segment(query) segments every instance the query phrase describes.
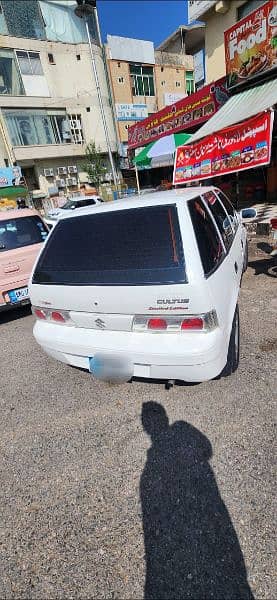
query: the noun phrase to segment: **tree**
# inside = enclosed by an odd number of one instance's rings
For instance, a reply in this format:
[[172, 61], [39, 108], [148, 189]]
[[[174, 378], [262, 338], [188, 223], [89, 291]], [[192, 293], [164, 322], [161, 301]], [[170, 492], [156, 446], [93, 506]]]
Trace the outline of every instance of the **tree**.
[[85, 165], [84, 164], [84, 169], [88, 174], [90, 180], [98, 189], [102, 180], [105, 173], [106, 173], [107, 169], [104, 163], [103, 156], [102, 158], [100, 147], [96, 147], [95, 142], [91, 141], [86, 147], [85, 152], [87, 161]]

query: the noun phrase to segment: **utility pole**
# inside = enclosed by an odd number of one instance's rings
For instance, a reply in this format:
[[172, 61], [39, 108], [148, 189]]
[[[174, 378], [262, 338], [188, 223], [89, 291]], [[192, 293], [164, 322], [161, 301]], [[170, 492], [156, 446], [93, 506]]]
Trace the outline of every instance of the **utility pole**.
[[[85, 21], [86, 30], [91, 57], [92, 67], [94, 75], [100, 109], [102, 122], [107, 146], [110, 163], [114, 182], [114, 184], [117, 188], [117, 180], [116, 171], [113, 158], [109, 137], [108, 130], [101, 92], [98, 75], [95, 57], [90, 35], [88, 20], [88, 17], [93, 14], [95, 14], [96, 8], [96, 0], [76, 0], [77, 5], [74, 11], [77, 16]], [[98, 18], [96, 13], [95, 20], [99, 36], [99, 28]], [[99, 37], [99, 41], [101, 45], [101, 38]]]

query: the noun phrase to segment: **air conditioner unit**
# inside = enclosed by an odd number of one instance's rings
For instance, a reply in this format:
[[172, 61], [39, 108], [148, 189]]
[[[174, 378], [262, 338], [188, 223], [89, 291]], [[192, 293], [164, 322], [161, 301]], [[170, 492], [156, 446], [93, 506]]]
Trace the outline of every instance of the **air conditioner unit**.
[[72, 166], [68, 166], [68, 173], [71, 174], [76, 173], [78, 172], [77, 167], [78, 166], [74, 165]]
[[57, 170], [58, 175], [66, 175], [67, 173], [67, 167], [58, 167]]
[[54, 175], [54, 169], [52, 168], [45, 168], [44, 171], [44, 176], [47, 177], [53, 177]]
[[75, 186], [77, 185], [77, 178], [73, 177], [72, 178], [68, 178], [66, 179], [66, 183], [68, 187]]
[[65, 185], [65, 179], [56, 179], [56, 184], [58, 188], [62, 188], [65, 187], [66, 183]]

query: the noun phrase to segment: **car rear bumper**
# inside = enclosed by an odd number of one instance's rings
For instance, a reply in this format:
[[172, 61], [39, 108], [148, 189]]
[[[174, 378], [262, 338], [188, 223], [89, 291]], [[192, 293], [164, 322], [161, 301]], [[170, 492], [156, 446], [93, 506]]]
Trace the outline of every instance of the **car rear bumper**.
[[130, 359], [133, 365], [133, 376], [138, 377], [170, 379], [179, 379], [191, 382], [198, 382], [211, 379], [221, 372], [226, 363], [228, 345], [220, 327], [209, 333], [160, 334], [110, 331], [103, 331], [63, 326], [37, 320], [34, 329], [34, 337], [47, 354], [58, 360], [73, 366], [89, 370], [89, 359], [99, 353], [115, 354]]

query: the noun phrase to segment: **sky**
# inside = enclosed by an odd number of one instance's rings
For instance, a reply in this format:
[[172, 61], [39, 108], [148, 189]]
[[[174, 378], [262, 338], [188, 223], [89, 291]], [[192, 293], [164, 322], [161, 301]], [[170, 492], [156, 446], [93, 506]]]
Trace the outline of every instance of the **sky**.
[[105, 43], [107, 34], [115, 35], [153, 41], [156, 46], [168, 37], [179, 25], [187, 23], [187, 0], [98, 0], [97, 4], [97, 8], [103, 43]]

